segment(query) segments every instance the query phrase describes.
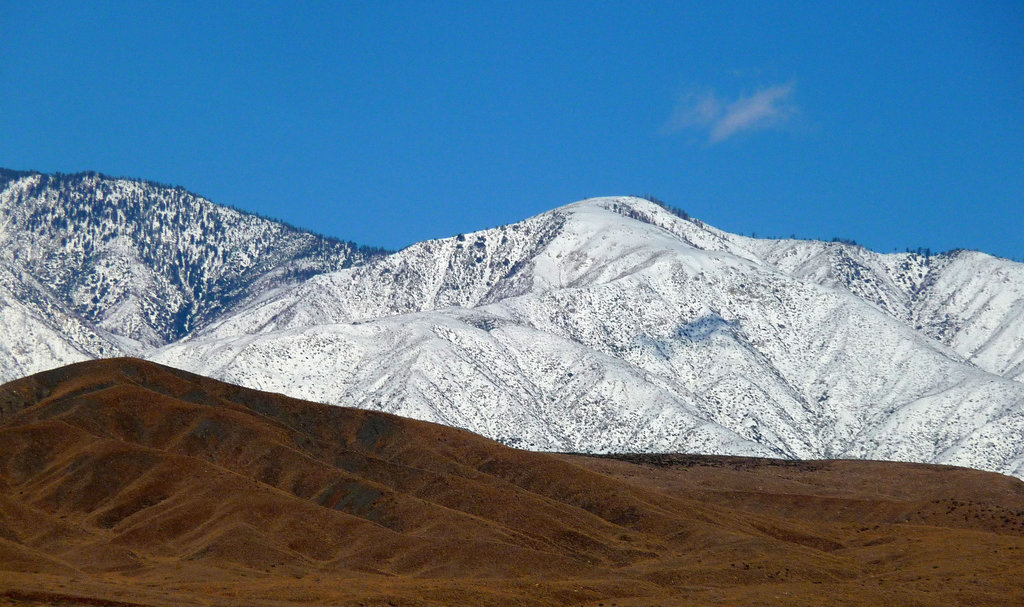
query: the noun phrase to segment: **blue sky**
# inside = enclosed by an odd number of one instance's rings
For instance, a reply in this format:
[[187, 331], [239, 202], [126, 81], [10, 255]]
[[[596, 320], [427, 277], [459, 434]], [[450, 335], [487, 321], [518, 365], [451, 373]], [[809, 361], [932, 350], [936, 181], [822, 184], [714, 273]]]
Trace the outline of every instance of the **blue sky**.
[[938, 251], [961, 246], [1024, 259], [1024, 2], [831, 3], [679, 2], [487, 2], [480, 2], [0, 3], [0, 167], [67, 172], [93, 170], [178, 184], [213, 199], [356, 242], [398, 248], [419, 240], [508, 223], [588, 196], [651, 193], [725, 230], [767, 236], [848, 237], [883, 252], [925, 245]]

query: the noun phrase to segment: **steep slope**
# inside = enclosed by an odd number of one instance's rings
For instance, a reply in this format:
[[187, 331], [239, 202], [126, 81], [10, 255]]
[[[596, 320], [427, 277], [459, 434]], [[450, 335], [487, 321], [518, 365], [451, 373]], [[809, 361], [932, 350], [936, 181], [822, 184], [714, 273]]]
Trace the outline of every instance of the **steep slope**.
[[14, 378], [70, 363], [98, 357], [123, 355], [122, 340], [85, 322], [72, 310], [67, 309], [49, 287], [27, 273], [0, 264], [0, 379]]
[[791, 275], [848, 291], [875, 305], [922, 333], [947, 345], [982, 369], [1019, 381], [1024, 379], [1024, 265], [978, 252], [961, 250], [935, 255], [926, 255], [918, 252], [884, 255], [851, 244], [782, 240], [759, 240], [730, 236], [781, 270]]
[[1017, 604], [1022, 599], [1020, 550], [1024, 550], [1024, 484], [1015, 479], [966, 469], [876, 462], [799, 462], [665, 455], [610, 459], [517, 451], [463, 431], [369, 411], [320, 405], [241, 388], [139, 360], [117, 359], [76, 364], [0, 386], [0, 604], [129, 605], [566, 605], [821, 604]]
[[1024, 452], [1016, 439], [1024, 429], [1024, 385], [978, 368], [954, 350], [921, 333], [862, 294], [798, 273], [749, 241], [676, 216], [645, 200], [607, 197], [570, 205], [515, 225], [418, 245], [359, 267], [323, 275], [255, 301], [190, 339], [153, 354], [153, 359], [231, 381], [337, 404], [350, 404], [468, 428], [509, 444], [561, 451], [679, 451], [796, 457], [853, 457], [963, 464], [1013, 474], [1024, 474]]
[[67, 363], [87, 360], [94, 357], [79, 348], [61, 332], [57, 331], [51, 321], [39, 315], [37, 311], [26, 305], [4, 288], [0, 286], [0, 335], [4, 335], [6, 339], [0, 340], [0, 360], [4, 361], [4, 374], [16, 377], [28, 375], [42, 369], [53, 368]]
[[[182, 189], [133, 180], [111, 178], [96, 174], [54, 175], [0, 170], [0, 267], [8, 276], [1, 285], [24, 305], [49, 310], [58, 309], [109, 342], [102, 347], [72, 331], [65, 336], [75, 348], [95, 356], [109, 355], [109, 350], [138, 353], [175, 340], [211, 321], [229, 307], [276, 285], [293, 283], [320, 272], [337, 270], [380, 253], [214, 204]], [[64, 320], [49, 312], [40, 318], [52, 322], [52, 329], [62, 333]], [[12, 372], [4, 368], [0, 377], [12, 378]]]

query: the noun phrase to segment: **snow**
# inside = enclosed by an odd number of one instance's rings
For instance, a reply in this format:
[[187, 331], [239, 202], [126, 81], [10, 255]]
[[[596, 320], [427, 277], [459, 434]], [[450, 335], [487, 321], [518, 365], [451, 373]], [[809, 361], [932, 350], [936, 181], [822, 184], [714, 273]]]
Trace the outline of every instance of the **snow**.
[[[125, 353], [140, 354], [176, 339], [210, 321], [236, 302], [247, 300], [274, 287], [298, 282], [302, 274], [335, 270], [368, 257], [347, 244], [333, 241], [275, 222], [222, 207], [177, 188], [87, 174], [74, 176], [27, 175], [0, 185], [0, 266], [15, 276], [9, 282], [25, 305], [57, 306], [97, 333], [104, 334]], [[4, 366], [0, 365], [0, 379], [12, 378]], [[78, 348], [98, 354], [90, 345], [77, 343]]]
[[[676, 216], [645, 200], [623, 197], [589, 199], [500, 228], [420, 243], [394, 254], [319, 265], [302, 256], [309, 246], [284, 247], [288, 254], [271, 258], [257, 245], [272, 226], [202, 200], [170, 195], [148, 184], [97, 181], [88, 186], [104, 192], [106, 206], [145, 195], [169, 201], [150, 226], [163, 240], [189, 243], [176, 254], [206, 278], [190, 282], [166, 277], [185, 268], [146, 261], [134, 244], [150, 228], [121, 226], [132, 213], [118, 214], [88, 241], [101, 249], [73, 270], [90, 277], [66, 291], [22, 286], [0, 302], [5, 337], [0, 342], [12, 358], [5, 377], [98, 354], [99, 345], [239, 384], [323, 402], [381, 410], [462, 427], [522, 448], [575, 451], [675, 451], [811, 458], [853, 457], [958, 464], [1024, 476], [1024, 310], [1024, 265], [969, 251], [928, 257], [912, 253], [884, 255], [849, 244], [745, 238]], [[7, 244], [3, 267], [23, 267], [31, 250], [32, 266], [65, 276], [51, 245], [69, 237], [75, 251], [88, 247], [75, 227], [39, 240], [40, 227], [28, 238], [24, 211], [10, 207], [16, 191], [27, 192], [30, 176], [0, 192], [0, 238]], [[168, 330], [166, 308], [204, 306], [188, 336]], [[46, 341], [63, 345], [29, 354], [27, 348], [46, 331]], [[185, 203], [199, 207], [205, 220], [183, 221]], [[306, 268], [309, 278], [290, 278], [281, 266]], [[213, 293], [200, 296], [179, 287], [186, 283]], [[34, 311], [28, 302], [56, 301]], [[36, 198], [55, 204], [46, 190]]]
[[[587, 200], [511, 226], [418, 245], [363, 266], [321, 276], [236, 312], [189, 340], [154, 353], [153, 359], [224, 379], [322, 401], [384, 410], [463, 427], [517, 445], [556, 450], [672, 450], [795, 457], [863, 457], [963, 463], [978, 427], [1005, 427], [1020, 411], [1024, 385], [972, 364], [967, 354], [908, 325], [922, 316], [892, 276], [902, 262], [846, 245], [789, 241], [789, 254], [782, 244], [733, 236], [674, 216], [643, 200], [613, 198]], [[875, 280], [851, 289], [845, 278], [858, 257], [868, 257], [875, 275], [886, 277], [891, 312], [876, 302]], [[982, 468], [1022, 474], [1014, 437], [996, 437], [1010, 448], [973, 456]], [[517, 272], [495, 272], [506, 258]], [[478, 251], [470, 262], [462, 252], [469, 246]]]

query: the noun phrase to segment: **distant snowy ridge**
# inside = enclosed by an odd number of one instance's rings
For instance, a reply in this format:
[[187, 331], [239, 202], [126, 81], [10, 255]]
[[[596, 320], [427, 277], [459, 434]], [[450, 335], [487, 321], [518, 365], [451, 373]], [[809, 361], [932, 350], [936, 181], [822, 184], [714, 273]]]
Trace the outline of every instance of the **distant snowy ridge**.
[[943, 255], [881, 254], [847, 244], [739, 237], [633, 197], [589, 199], [511, 225], [418, 244], [386, 256], [214, 205], [179, 189], [86, 175], [70, 180], [18, 174], [0, 190], [0, 348], [5, 378], [88, 357], [133, 354], [244, 385], [330, 403], [377, 409], [467, 428], [510, 444], [535, 449], [586, 451], [680, 451], [797, 457], [852, 457], [960, 464], [1024, 477], [1024, 265], [966, 250]]
[[[23, 342], [0, 368], [2, 380], [54, 365], [71, 358], [47, 355], [45, 351], [77, 351], [82, 356], [140, 355], [177, 339], [215, 319], [233, 305], [278, 286], [293, 284], [318, 273], [340, 269], [383, 253], [299, 230], [277, 222], [215, 204], [182, 189], [134, 180], [112, 178], [92, 173], [56, 175], [0, 170], [0, 297], [20, 304], [2, 306], [0, 322], [9, 327], [8, 339]], [[40, 326], [58, 334], [41, 345], [23, 335], [44, 331]]]

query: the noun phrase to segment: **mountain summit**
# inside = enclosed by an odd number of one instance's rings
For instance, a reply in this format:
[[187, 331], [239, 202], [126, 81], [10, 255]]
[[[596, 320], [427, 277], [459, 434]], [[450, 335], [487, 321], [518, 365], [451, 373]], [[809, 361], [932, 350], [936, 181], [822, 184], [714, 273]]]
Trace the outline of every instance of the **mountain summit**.
[[[465, 428], [515, 446], [558, 451], [674, 451], [801, 458], [865, 458], [958, 464], [1024, 476], [1024, 383], [1024, 265], [975, 252], [879, 254], [848, 243], [748, 238], [727, 233], [638, 197], [615, 197], [584, 200], [508, 226], [417, 244], [394, 254], [374, 255], [337, 242], [328, 263], [315, 255], [286, 255], [280, 263], [254, 253], [238, 270], [183, 271], [207, 258], [202, 247], [182, 247], [191, 231], [166, 228], [167, 239], [180, 244], [181, 261], [158, 266], [168, 271], [206, 277], [191, 294], [188, 324], [113, 322], [144, 306], [116, 298], [80, 299], [53, 292], [51, 278], [25, 298], [9, 296], [8, 309], [40, 321], [4, 339], [13, 361], [52, 334], [75, 347], [80, 358], [124, 351], [242, 385], [318, 401], [384, 411]], [[51, 246], [45, 260], [32, 256], [33, 265], [55, 272], [107, 274], [102, 254], [69, 271]], [[76, 359], [51, 346], [31, 370]], [[44, 176], [12, 180], [0, 196], [9, 200]], [[265, 229], [291, 234], [278, 224], [240, 215]], [[204, 201], [210, 216], [231, 211]], [[90, 339], [121, 350], [87, 349]], [[117, 278], [107, 289], [124, 289], [128, 278]], [[48, 219], [34, 224], [38, 234], [52, 224]], [[118, 226], [128, 218], [116, 214], [109, 225]], [[269, 245], [262, 256], [283, 250]]]
[[377, 409], [470, 429], [517, 446], [559, 451], [679, 451], [805, 458], [846, 457], [953, 463], [1024, 474], [1017, 436], [1024, 427], [1024, 386], [1020, 382], [1020, 317], [1013, 311], [1024, 299], [1024, 266], [975, 253], [882, 255], [843, 243], [757, 240], [729, 234], [641, 199], [625, 197], [584, 200], [509, 226], [423, 243], [356, 267], [319, 276], [241, 307], [192, 337], [153, 354], [153, 359], [238, 383], [324, 401]]

